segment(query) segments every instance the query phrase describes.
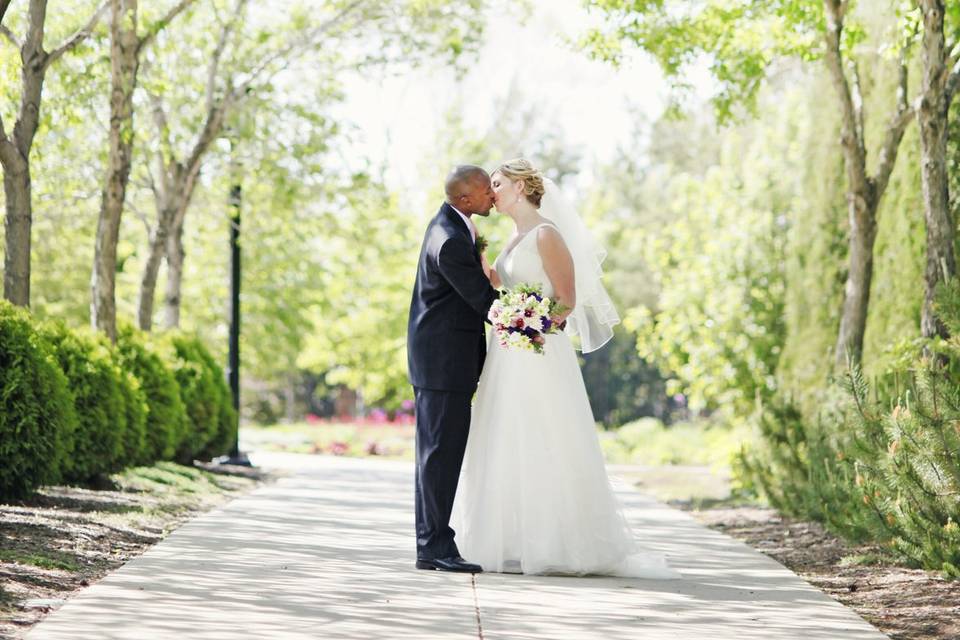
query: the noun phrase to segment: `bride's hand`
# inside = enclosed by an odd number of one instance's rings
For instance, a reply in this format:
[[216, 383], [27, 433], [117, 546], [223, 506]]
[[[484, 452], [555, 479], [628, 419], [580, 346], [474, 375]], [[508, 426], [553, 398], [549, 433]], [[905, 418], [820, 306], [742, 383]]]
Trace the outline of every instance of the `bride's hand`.
[[481, 264], [485, 275], [489, 280], [491, 277], [491, 273], [492, 269], [488, 261], [485, 253], [481, 253], [480, 258], [481, 256]]
[[485, 254], [481, 254], [481, 262], [484, 273], [490, 281], [492, 286], [496, 288], [500, 288], [502, 284], [498, 273], [490, 265]]

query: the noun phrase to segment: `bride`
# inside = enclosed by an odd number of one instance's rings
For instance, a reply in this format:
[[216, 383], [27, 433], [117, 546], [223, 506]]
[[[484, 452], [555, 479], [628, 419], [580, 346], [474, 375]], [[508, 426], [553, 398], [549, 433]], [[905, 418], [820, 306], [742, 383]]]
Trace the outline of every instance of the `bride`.
[[546, 335], [543, 354], [502, 348], [492, 331], [474, 405], [462, 474], [454, 506], [453, 521], [462, 552], [488, 571], [533, 574], [612, 575], [652, 578], [679, 578], [662, 554], [638, 549], [608, 480], [590, 406], [571, 338], [578, 338], [581, 350], [587, 353], [604, 345], [620, 319], [600, 281], [603, 254], [574, 210], [564, 201], [557, 188], [526, 160], [517, 158], [502, 165], [490, 176], [497, 210], [512, 217], [517, 231], [492, 266], [484, 266], [494, 287], [512, 287], [520, 283], [541, 284], [544, 294], [569, 309], [555, 320], [567, 322], [564, 332]]

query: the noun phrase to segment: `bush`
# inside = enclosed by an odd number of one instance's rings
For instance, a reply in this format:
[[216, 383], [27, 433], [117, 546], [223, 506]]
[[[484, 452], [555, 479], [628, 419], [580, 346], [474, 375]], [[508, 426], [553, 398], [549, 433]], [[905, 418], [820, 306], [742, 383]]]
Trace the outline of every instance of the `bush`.
[[721, 418], [703, 419], [666, 425], [657, 418], [645, 417], [626, 424], [614, 431], [606, 432], [613, 435], [613, 440], [603, 445], [610, 462], [635, 463], [653, 465], [706, 465], [718, 468], [728, 468], [740, 442], [749, 437], [746, 425], [741, 423], [730, 425]]
[[[120, 370], [119, 387], [123, 401], [123, 409], [126, 416], [126, 428], [123, 445], [125, 466], [134, 466], [149, 463], [149, 454], [147, 438], [147, 418], [149, 410], [146, 394], [142, 389], [138, 378], [130, 371]], [[114, 350], [114, 359], [119, 363], [119, 358]]]
[[59, 481], [62, 462], [70, 455], [77, 418], [65, 376], [33, 327], [33, 321], [28, 313], [0, 300], [0, 498], [15, 499], [28, 495], [38, 486]]
[[834, 426], [843, 421], [842, 412], [834, 412], [843, 400], [827, 401], [828, 410], [815, 421], [807, 421], [791, 398], [774, 397], [756, 417], [762, 441], [742, 448], [733, 465], [735, 482], [743, 493], [761, 493], [775, 509], [787, 515], [824, 522], [829, 529], [849, 539], [861, 541], [870, 537], [869, 527], [863, 524], [863, 505], [854, 485], [854, 472], [847, 451], [851, 445], [849, 439], [839, 440], [839, 435], [846, 435], [850, 432]]
[[147, 463], [157, 460], [168, 460], [173, 458], [187, 432], [188, 424], [185, 406], [181, 398], [176, 378], [154, 346], [150, 345], [144, 334], [129, 326], [122, 326], [118, 332], [117, 350], [123, 366], [137, 378], [147, 403], [145, 456], [142, 462]]
[[863, 522], [876, 539], [887, 543], [895, 554], [913, 566], [942, 571], [946, 578], [960, 578], [960, 439], [960, 388], [944, 363], [933, 358], [921, 360], [913, 375], [906, 376], [893, 404], [873, 402], [868, 395], [868, 387], [857, 369], [849, 375], [847, 386], [855, 407], [847, 424], [856, 435], [850, 456], [855, 472], [854, 484], [862, 504]]
[[218, 421], [218, 433], [201, 454], [202, 459], [212, 459], [218, 456], [229, 454], [236, 444], [238, 433], [238, 415], [232, 403], [232, 397], [228, 389], [228, 394], [225, 402], [221, 404]]
[[177, 452], [177, 459], [187, 464], [197, 457], [211, 458], [226, 452], [231, 444], [234, 430], [234, 416], [230, 392], [224, 377], [224, 373], [205, 346], [198, 338], [180, 333], [168, 335], [169, 361], [180, 388], [180, 393], [185, 405], [190, 427]]
[[847, 372], [838, 388], [846, 394], [842, 401], [825, 403], [828, 413], [812, 426], [789, 404], [769, 406], [762, 425], [765, 445], [760, 451], [741, 455], [739, 471], [767, 496], [773, 505], [786, 513], [821, 520], [833, 531], [852, 540], [870, 540], [884, 544], [891, 553], [912, 566], [941, 571], [946, 578], [960, 578], [960, 366], [960, 282], [954, 280], [937, 291], [937, 311], [953, 338], [926, 342], [923, 356], [917, 356], [908, 371], [893, 372], [869, 386], [858, 367]]
[[124, 438], [127, 427], [127, 415], [124, 409], [124, 399], [120, 386], [121, 372], [114, 363], [110, 351], [93, 337], [72, 331], [61, 322], [50, 322], [40, 325], [39, 332], [47, 342], [67, 379], [78, 418], [78, 427], [74, 433], [74, 446], [72, 455], [64, 462], [64, 480], [76, 482], [85, 482], [100, 474], [106, 474], [124, 467]]

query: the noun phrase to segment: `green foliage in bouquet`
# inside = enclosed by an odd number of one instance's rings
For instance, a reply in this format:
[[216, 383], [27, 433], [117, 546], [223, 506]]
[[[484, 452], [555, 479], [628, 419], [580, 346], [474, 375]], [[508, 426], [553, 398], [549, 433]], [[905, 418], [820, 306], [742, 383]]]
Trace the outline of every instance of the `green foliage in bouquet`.
[[15, 499], [29, 495], [38, 485], [58, 481], [62, 462], [70, 455], [77, 417], [66, 379], [46, 345], [34, 329], [34, 322], [28, 313], [4, 301], [0, 301], [0, 462], [0, 499]]

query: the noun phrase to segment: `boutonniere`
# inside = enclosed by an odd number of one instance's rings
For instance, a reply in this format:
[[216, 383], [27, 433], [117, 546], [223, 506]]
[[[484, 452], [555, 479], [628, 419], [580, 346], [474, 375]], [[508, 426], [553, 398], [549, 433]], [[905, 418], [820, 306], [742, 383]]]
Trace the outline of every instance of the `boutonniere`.
[[488, 245], [487, 239], [481, 234], [477, 232], [476, 242], [476, 246], [480, 254], [484, 253]]

